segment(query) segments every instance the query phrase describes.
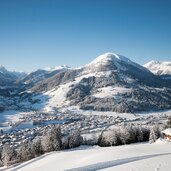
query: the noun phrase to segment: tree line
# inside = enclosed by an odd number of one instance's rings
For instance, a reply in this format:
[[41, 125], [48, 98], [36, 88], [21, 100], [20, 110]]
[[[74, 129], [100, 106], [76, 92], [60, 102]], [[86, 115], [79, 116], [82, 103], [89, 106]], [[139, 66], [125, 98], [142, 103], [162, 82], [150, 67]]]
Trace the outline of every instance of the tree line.
[[18, 149], [11, 145], [4, 145], [0, 147], [0, 166], [8, 166], [13, 164], [22, 162], [27, 161], [48, 152], [55, 151], [59, 151], [64, 149], [68, 149], [80, 146], [81, 145], [98, 145], [103, 147], [108, 146], [115, 146], [134, 143], [139, 142], [149, 141], [150, 143], [154, 143], [161, 135], [161, 131], [166, 128], [171, 128], [171, 117], [169, 117], [166, 125], [158, 126], [159, 125], [149, 126], [133, 125], [133, 124], [117, 127], [111, 130], [107, 130], [103, 131], [97, 136], [94, 135], [90, 138], [82, 138], [80, 130], [76, 130], [70, 133], [68, 136], [62, 137], [60, 126], [54, 125], [49, 129], [44, 131], [42, 136], [37, 136], [34, 140], [27, 143], [21, 143]]

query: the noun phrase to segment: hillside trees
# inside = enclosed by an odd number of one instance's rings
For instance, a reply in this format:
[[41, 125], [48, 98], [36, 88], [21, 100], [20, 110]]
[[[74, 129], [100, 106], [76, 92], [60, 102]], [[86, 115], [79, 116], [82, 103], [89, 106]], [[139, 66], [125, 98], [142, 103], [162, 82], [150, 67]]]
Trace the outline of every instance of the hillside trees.
[[153, 125], [150, 129], [149, 141], [150, 143], [154, 143], [160, 136], [160, 133], [159, 128], [156, 124], [154, 127]]
[[99, 137], [98, 141], [98, 145], [101, 146], [114, 146], [127, 144], [139, 142], [148, 141], [149, 139], [149, 128], [147, 127], [145, 128], [141, 126], [137, 126], [128, 125], [124, 126], [121, 127], [117, 128], [116, 128], [112, 130], [103, 132]]
[[57, 151], [62, 149], [62, 142], [61, 131], [60, 127], [56, 126], [54, 126], [49, 130], [44, 132], [43, 136], [42, 137], [41, 143], [43, 148], [43, 151], [46, 152]]
[[83, 143], [83, 139], [80, 133], [80, 130], [76, 130], [74, 131], [69, 135], [68, 140], [68, 147], [71, 148], [77, 147], [81, 145]]
[[1, 154], [1, 158], [3, 165], [8, 166], [12, 163], [12, 161], [16, 159], [16, 152], [12, 146], [6, 145], [5, 145], [2, 150]]

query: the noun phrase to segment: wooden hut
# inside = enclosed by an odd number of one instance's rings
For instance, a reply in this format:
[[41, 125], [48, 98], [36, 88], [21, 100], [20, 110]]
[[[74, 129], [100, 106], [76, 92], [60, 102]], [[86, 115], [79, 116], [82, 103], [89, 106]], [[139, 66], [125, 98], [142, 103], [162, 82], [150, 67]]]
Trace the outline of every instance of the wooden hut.
[[171, 128], [168, 128], [163, 131], [162, 132], [164, 139], [171, 141]]

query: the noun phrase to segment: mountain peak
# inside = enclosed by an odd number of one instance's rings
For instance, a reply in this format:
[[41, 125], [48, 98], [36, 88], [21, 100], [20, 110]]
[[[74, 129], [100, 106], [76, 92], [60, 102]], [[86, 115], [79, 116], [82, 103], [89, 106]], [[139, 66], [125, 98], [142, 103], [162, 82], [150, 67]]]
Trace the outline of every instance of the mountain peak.
[[83, 73], [89, 73], [102, 71], [121, 70], [126, 71], [128, 66], [133, 66], [142, 70], [142, 69], [144, 70], [145, 68], [133, 62], [129, 59], [121, 55], [115, 53], [109, 52], [108, 52], [99, 56], [91, 62], [89, 64], [85, 65]]
[[0, 65], [0, 72], [6, 74], [8, 72], [6, 68], [2, 65]]
[[127, 61], [125, 62], [131, 61], [129, 59], [121, 55], [114, 53], [110, 52], [106, 52], [108, 53], [105, 53], [99, 56], [94, 60], [90, 63], [87, 65], [97, 64], [108, 63], [106, 62], [113, 61], [119, 61], [117, 60], [122, 61]]
[[150, 61], [143, 66], [149, 66], [158, 64], [162, 64], [161, 63], [160, 61], [152, 60]]
[[144, 65], [144, 67], [148, 68], [149, 70], [155, 74], [160, 75], [170, 74], [169, 75], [171, 74], [171, 62], [166, 61], [160, 62], [162, 61], [157, 61], [153, 60], [149, 62]]

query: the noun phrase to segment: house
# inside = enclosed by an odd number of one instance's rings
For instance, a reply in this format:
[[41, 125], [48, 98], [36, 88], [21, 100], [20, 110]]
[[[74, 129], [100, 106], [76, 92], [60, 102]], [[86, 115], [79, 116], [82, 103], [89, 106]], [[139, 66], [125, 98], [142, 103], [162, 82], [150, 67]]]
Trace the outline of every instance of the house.
[[162, 132], [164, 139], [166, 139], [170, 141], [171, 141], [171, 128], [168, 128], [162, 131]]

